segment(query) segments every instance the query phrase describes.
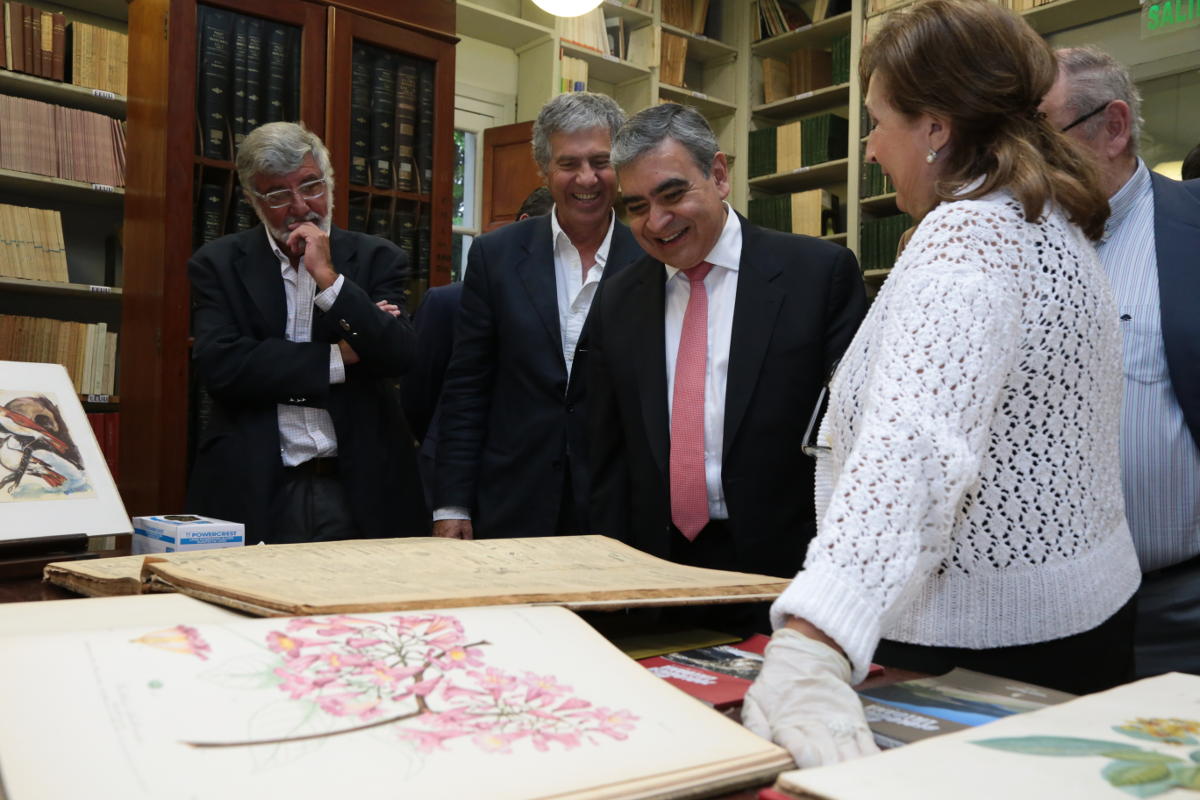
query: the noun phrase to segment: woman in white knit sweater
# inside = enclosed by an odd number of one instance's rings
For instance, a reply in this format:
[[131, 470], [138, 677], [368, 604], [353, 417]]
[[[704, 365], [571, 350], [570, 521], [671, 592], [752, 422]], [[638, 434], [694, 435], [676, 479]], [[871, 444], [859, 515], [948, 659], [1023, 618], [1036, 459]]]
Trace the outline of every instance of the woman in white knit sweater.
[[1118, 459], [1121, 379], [1119, 322], [1104, 274], [1089, 240], [1099, 238], [1108, 210], [1106, 199], [1086, 159], [1036, 109], [1057, 75], [1052, 50], [1018, 16], [986, 0], [928, 0], [894, 13], [864, 48], [860, 68], [873, 127], [865, 153], [894, 180], [898, 206], [921, 221], [829, 383], [830, 406], [816, 436], [818, 530], [802, 570], [771, 610], [776, 629], [762, 674], [749, 693], [742, 718], [751, 729], [788, 747], [803, 767], [875, 750], [851, 684], [864, 679], [870, 661], [933, 673], [961, 666], [1078, 692], [1105, 688], [1131, 678], [1132, 596], [1139, 582], [1139, 569], [1124, 517]]

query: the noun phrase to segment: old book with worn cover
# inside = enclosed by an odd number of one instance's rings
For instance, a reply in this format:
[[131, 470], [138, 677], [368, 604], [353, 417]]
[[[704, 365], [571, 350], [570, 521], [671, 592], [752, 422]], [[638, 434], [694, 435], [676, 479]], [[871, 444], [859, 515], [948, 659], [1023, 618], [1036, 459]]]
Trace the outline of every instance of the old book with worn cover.
[[981, 798], [1127, 800], [1131, 797], [1191, 798], [1200, 782], [1200, 676], [1170, 673], [998, 720], [837, 765], [787, 772], [780, 776], [775, 787], [795, 797], [823, 800], [958, 800]]
[[300, 800], [334, 797], [509, 800], [703, 797], [769, 781], [792, 763], [786, 752], [664, 684], [565, 609], [512, 606], [309, 618], [157, 623], [116, 630], [4, 638], [5, 657], [0, 663], [0, 775], [8, 800], [43, 800], [78, 797], [214, 800], [285, 797]]
[[770, 576], [687, 567], [653, 557], [605, 536], [585, 536], [463, 541], [430, 537], [250, 546], [243, 548], [47, 565], [46, 579], [67, 588], [96, 596], [172, 590], [260, 615], [354, 612], [522, 603], [542, 603], [594, 609], [773, 600], [789, 582]]

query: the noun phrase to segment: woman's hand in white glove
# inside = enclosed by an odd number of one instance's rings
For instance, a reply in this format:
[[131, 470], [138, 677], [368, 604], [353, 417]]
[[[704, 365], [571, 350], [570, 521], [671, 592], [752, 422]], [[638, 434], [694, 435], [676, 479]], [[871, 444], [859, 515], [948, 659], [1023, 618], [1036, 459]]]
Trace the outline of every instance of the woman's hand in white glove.
[[776, 630], [766, 649], [763, 668], [746, 695], [742, 711], [742, 723], [751, 731], [788, 749], [799, 767], [819, 766], [878, 752], [857, 694], [849, 685], [851, 670], [848, 660], [832, 647], [789, 627], [782, 627]]

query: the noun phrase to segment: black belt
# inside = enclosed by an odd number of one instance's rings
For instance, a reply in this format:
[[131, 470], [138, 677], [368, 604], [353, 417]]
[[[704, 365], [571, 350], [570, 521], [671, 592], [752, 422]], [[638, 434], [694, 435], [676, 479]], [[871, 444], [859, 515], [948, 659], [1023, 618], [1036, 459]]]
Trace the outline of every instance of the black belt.
[[284, 475], [289, 479], [302, 476], [323, 477], [337, 476], [339, 472], [337, 457], [326, 457], [324, 458], [314, 458], [294, 466], [284, 467]]

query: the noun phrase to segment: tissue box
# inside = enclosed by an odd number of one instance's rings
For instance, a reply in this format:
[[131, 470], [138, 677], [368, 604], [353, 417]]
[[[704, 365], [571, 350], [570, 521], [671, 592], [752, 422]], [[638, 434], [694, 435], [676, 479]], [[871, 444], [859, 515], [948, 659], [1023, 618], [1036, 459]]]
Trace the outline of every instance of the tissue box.
[[199, 550], [244, 546], [245, 528], [244, 524], [192, 515], [181, 514], [140, 517], [133, 518], [132, 554], [145, 554]]

